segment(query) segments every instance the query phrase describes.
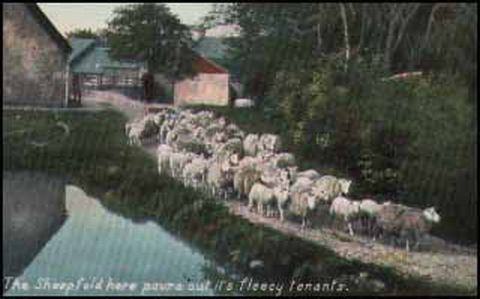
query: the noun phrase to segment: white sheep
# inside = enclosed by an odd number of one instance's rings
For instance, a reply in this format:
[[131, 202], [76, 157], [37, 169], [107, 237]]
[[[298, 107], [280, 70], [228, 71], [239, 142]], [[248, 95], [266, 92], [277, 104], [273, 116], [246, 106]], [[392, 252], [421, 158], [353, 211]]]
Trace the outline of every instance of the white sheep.
[[239, 98], [234, 101], [234, 107], [241, 108], [246, 108], [253, 107], [254, 105], [254, 101], [250, 99], [243, 98]]
[[193, 158], [195, 158], [195, 155], [191, 153], [178, 152], [174, 152], [170, 154], [169, 159], [169, 164], [171, 176], [175, 178], [180, 178], [182, 177], [183, 169], [185, 165], [192, 161]]
[[211, 189], [211, 193], [214, 195], [219, 195], [225, 199], [227, 198], [227, 190], [233, 181], [233, 174], [232, 169], [230, 165], [229, 160], [222, 161], [215, 161], [210, 164], [207, 171], [207, 175], [206, 180], [207, 180], [207, 184]]
[[231, 138], [233, 139], [229, 139], [224, 143], [219, 144], [213, 156], [216, 157], [221, 160], [225, 160], [227, 159], [234, 154], [237, 154], [240, 159], [243, 155], [243, 149], [242, 142], [240, 138]]
[[[376, 227], [375, 223], [377, 215], [384, 205], [390, 204], [389, 201], [382, 204], [377, 203], [374, 199], [363, 199], [360, 202], [359, 210], [360, 208], [360, 219], [362, 227], [366, 229], [369, 234], [373, 233]], [[377, 236], [374, 233], [373, 240], [375, 240]]]
[[234, 174], [233, 181], [233, 187], [239, 199], [243, 196], [248, 196], [249, 193], [254, 184], [259, 181], [260, 177], [260, 173], [254, 165], [246, 165], [248, 166], [238, 167]]
[[314, 181], [306, 177], [298, 177], [295, 181], [291, 188], [292, 192], [295, 192], [307, 189], [311, 189], [313, 187]]
[[296, 161], [294, 155], [290, 153], [285, 152], [283, 153], [279, 153], [274, 155], [271, 160], [272, 160], [272, 164], [276, 167], [281, 168], [293, 167], [296, 165]]
[[240, 129], [236, 124], [232, 123], [231, 123], [225, 127], [226, 133], [229, 138], [238, 138], [243, 139], [245, 136], [245, 132]]
[[177, 116], [173, 114], [171, 115], [168, 114], [163, 122], [160, 127], [158, 138], [159, 142], [161, 143], [165, 143], [166, 141], [167, 134], [174, 128]]
[[170, 163], [170, 156], [173, 152], [173, 148], [167, 145], [163, 144], [162, 144], [157, 147], [158, 166], [158, 172], [161, 174], [166, 173], [169, 171]]
[[153, 116], [148, 115], [144, 118], [125, 124], [125, 132], [128, 139], [128, 143], [131, 145], [141, 145], [141, 139], [149, 137], [153, 135], [158, 132], [158, 128], [153, 120]]
[[352, 219], [359, 214], [360, 210], [360, 202], [356, 201], [350, 200], [342, 196], [337, 196], [333, 201], [331, 205], [329, 210], [330, 214], [341, 217], [347, 223], [349, 232], [353, 237], [354, 234], [351, 223]]
[[349, 192], [351, 181], [346, 179], [339, 179], [333, 176], [329, 175], [321, 176], [315, 183], [314, 190], [314, 194], [319, 198], [327, 202], [329, 202], [335, 198], [341, 195], [347, 195]]
[[302, 218], [302, 222], [300, 230], [303, 231], [310, 222], [310, 215], [315, 212], [318, 205], [318, 200], [310, 188], [303, 185], [299, 185], [297, 181], [296, 185], [292, 186], [292, 190], [295, 186], [295, 189], [290, 192], [291, 199], [290, 204], [288, 208], [290, 212], [301, 217]]
[[410, 250], [409, 242], [410, 244], [410, 237], [415, 244], [415, 248], [417, 249], [423, 236], [429, 232], [434, 224], [439, 223], [441, 218], [433, 206], [423, 210], [396, 204], [390, 204], [388, 205], [384, 205], [377, 215], [377, 225], [386, 233], [388, 233], [400, 238], [401, 240], [405, 239], [406, 243], [406, 251]]
[[296, 176], [299, 178], [301, 177], [305, 177], [311, 180], [316, 180], [320, 178], [320, 174], [315, 170], [313, 169], [308, 169], [310, 170], [300, 171], [302, 172], [297, 172]]
[[273, 153], [277, 153], [281, 148], [280, 136], [273, 134], [263, 134], [260, 136], [259, 143], [259, 150]]
[[289, 203], [290, 197], [290, 193], [289, 184], [285, 184], [284, 186], [278, 186], [274, 187], [274, 194], [276, 199], [278, 211], [279, 211], [279, 218], [281, 222], [283, 222], [285, 218], [284, 213], [285, 215], [285, 209], [287, 209]]
[[206, 179], [206, 175], [208, 163], [208, 161], [201, 157], [195, 157], [191, 162], [186, 164], [183, 170], [182, 175], [184, 181], [184, 185], [193, 187], [198, 188], [204, 185]]
[[257, 155], [258, 148], [259, 142], [259, 138], [260, 138], [258, 134], [249, 134], [244, 138], [243, 143], [243, 147], [245, 154], [246, 155], [251, 156], [253, 157]]
[[130, 145], [141, 145], [141, 142], [139, 137], [141, 132], [141, 130], [137, 124], [135, 123], [127, 123], [125, 126], [125, 131], [127, 138], [127, 143]]
[[255, 204], [257, 206], [257, 210], [263, 217], [264, 213], [264, 207], [267, 206], [267, 211], [266, 215], [267, 217], [271, 216], [271, 207], [275, 202], [275, 196], [273, 188], [269, 188], [264, 185], [260, 183], [255, 183], [252, 188], [248, 196], [249, 201], [248, 204], [248, 208], [251, 212]]

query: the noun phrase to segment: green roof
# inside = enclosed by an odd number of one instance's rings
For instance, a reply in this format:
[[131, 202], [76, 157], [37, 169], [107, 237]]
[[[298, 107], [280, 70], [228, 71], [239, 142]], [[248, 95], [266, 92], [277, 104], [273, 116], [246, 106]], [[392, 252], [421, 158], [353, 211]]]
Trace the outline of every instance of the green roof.
[[139, 69], [144, 65], [139, 62], [125, 62], [112, 59], [109, 54], [109, 48], [95, 46], [95, 40], [91, 39], [81, 39], [75, 38], [70, 40], [73, 49], [73, 52], [69, 59], [71, 64], [71, 68], [74, 73], [80, 73], [101, 74], [113, 69], [133, 69], [131, 70]]
[[70, 55], [68, 61], [70, 63], [76, 59], [90, 47], [95, 45], [95, 40], [93, 39], [76, 38], [72, 38], [68, 40], [73, 50]]
[[213, 58], [220, 59], [224, 58], [226, 50], [227, 50], [227, 45], [223, 42], [222, 38], [212, 37], [204, 37], [196, 46], [194, 50], [203, 56], [209, 58]]

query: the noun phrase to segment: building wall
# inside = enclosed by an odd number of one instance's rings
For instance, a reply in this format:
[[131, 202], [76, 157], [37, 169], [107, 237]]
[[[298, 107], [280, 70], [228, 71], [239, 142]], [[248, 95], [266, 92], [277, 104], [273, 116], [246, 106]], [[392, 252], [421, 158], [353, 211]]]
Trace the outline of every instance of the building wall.
[[67, 55], [57, 44], [35, 17], [31, 15], [30, 11], [23, 3], [3, 4], [3, 104], [16, 105], [49, 106], [61, 106], [65, 104], [65, 72], [67, 60]]
[[186, 79], [175, 83], [174, 90], [174, 104], [179, 106], [184, 105], [196, 105], [201, 104], [223, 106], [229, 105], [229, 74], [224, 74], [212, 73], [208, 74], [204, 73], [200, 73], [192, 79]]

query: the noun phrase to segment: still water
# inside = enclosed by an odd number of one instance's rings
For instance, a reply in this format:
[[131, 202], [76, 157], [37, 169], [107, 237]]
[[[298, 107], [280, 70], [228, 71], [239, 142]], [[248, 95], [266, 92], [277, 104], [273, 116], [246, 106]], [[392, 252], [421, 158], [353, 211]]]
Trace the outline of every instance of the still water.
[[106, 210], [97, 200], [86, 195], [82, 189], [72, 185], [65, 185], [65, 207], [68, 215], [62, 225], [34, 257], [21, 274], [17, 275], [15, 282], [10, 278], [9, 288], [5, 295], [197, 295], [213, 295], [213, 284], [204, 275], [206, 269], [212, 269], [213, 263], [178, 239], [153, 222], [136, 223]]

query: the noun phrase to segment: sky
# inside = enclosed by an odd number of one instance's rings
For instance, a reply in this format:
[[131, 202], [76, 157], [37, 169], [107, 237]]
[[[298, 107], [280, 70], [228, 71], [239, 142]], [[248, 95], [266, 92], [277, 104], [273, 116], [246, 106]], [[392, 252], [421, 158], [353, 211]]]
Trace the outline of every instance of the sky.
[[[38, 3], [39, 6], [61, 33], [65, 35], [66, 32], [76, 29], [85, 29], [90, 28], [94, 30], [101, 28], [106, 27], [107, 21], [112, 15], [114, 8], [120, 6], [128, 4], [129, 3]], [[164, 3], [170, 7], [171, 11], [177, 15], [184, 24], [190, 25], [199, 22], [201, 18], [207, 14], [213, 6], [213, 3]]]

